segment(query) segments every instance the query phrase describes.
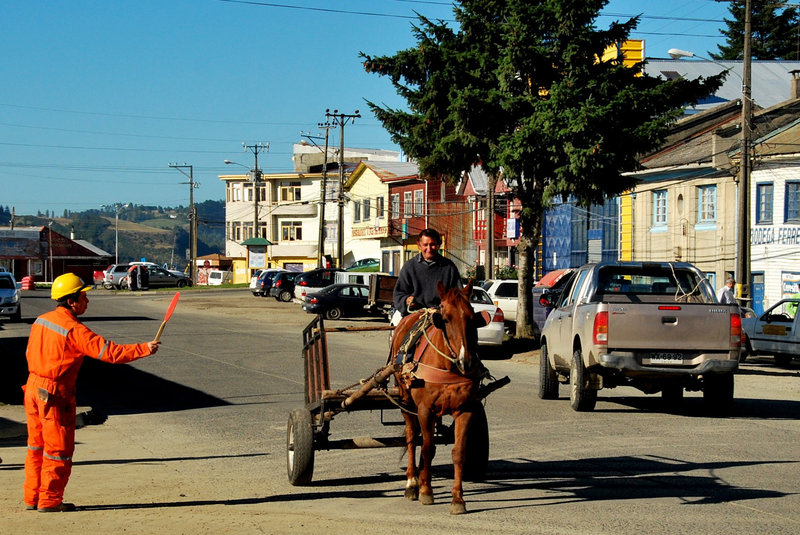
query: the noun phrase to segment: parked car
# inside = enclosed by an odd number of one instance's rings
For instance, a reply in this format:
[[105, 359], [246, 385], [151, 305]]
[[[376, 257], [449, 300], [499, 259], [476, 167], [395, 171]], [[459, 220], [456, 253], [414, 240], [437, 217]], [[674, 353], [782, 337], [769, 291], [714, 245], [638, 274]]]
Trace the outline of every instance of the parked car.
[[[233, 275], [231, 271], [225, 270], [226, 271], [213, 269], [208, 271], [208, 286], [219, 286], [223, 284], [231, 284], [233, 279]], [[175, 274], [174, 272], [170, 271], [168, 272]]]
[[540, 335], [551, 308], [543, 306], [540, 302], [540, 298], [546, 291], [551, 295], [550, 299], [554, 302], [558, 300], [556, 294], [560, 292], [572, 279], [576, 270], [569, 268], [553, 270], [545, 275], [534, 285], [532, 292], [532, 325], [536, 338]]
[[271, 268], [263, 270], [257, 270], [261, 272], [254, 286], [251, 283], [251, 291], [254, 296], [258, 296], [269, 297], [269, 290], [271, 287], [277, 274], [282, 272], [286, 272], [287, 270], [280, 268]]
[[509, 332], [513, 333], [515, 330], [518, 302], [518, 280], [514, 279], [495, 280], [491, 279], [483, 282], [482, 286], [495, 304], [503, 310], [505, 318], [505, 325]]
[[302, 308], [308, 313], [324, 315], [328, 319], [335, 320], [347, 316], [362, 316], [369, 315], [365, 307], [368, 301], [369, 287], [365, 285], [355, 284], [333, 284], [318, 291], [306, 295]]
[[127, 277], [130, 264], [126, 263], [119, 263], [117, 264], [112, 264], [105, 270], [102, 284], [105, 289], [120, 289], [126, 286], [123, 280]]
[[21, 284], [17, 283], [16, 279], [12, 273], [3, 270], [0, 274], [0, 316], [8, 316], [12, 322], [21, 322], [21, 313], [20, 292]]
[[[478, 345], [482, 346], [497, 347], [502, 346], [505, 330], [504, 329], [504, 313], [502, 309], [496, 305], [488, 294], [484, 289], [477, 287], [473, 287], [472, 293], [470, 298], [473, 309], [476, 313], [487, 311], [492, 319], [487, 325], [478, 329]], [[391, 315], [390, 324], [396, 327], [402, 318], [401, 313], [395, 309]]]
[[791, 362], [792, 358], [800, 358], [800, 334], [798, 330], [800, 326], [800, 314], [796, 313], [800, 300], [796, 298], [786, 298], [775, 304], [758, 317], [742, 317], [742, 328], [746, 336], [743, 342], [744, 347], [739, 358], [740, 362], [744, 361], [748, 356], [761, 354], [772, 355], [777, 365], [786, 368]]
[[366, 258], [364, 259], [358, 260], [345, 269], [348, 271], [375, 272], [379, 271], [379, 267], [380, 263], [379, 259], [375, 258]]
[[319, 268], [304, 272], [298, 275], [295, 280], [294, 297], [303, 302], [307, 293], [310, 293], [335, 283], [335, 274], [344, 270], [336, 268]]
[[280, 301], [289, 302], [292, 300], [294, 294], [296, 277], [301, 273], [287, 271], [278, 273], [273, 280], [272, 286], [269, 290], [269, 295]]
[[266, 270], [264, 269], [255, 269], [253, 275], [251, 278], [249, 287], [254, 296], [258, 296], [263, 295], [258, 289], [258, 281], [261, 276]]
[[182, 288], [191, 285], [191, 279], [185, 275], [177, 275], [160, 267], [148, 265], [149, 285], [150, 288], [165, 287], [175, 287]]

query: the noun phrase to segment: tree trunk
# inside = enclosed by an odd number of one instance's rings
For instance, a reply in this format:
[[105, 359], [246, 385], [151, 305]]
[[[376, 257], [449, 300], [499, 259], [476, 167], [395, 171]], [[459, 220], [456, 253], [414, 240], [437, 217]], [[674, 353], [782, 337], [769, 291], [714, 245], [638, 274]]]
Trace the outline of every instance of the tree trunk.
[[515, 337], [519, 339], [534, 339], [532, 308], [532, 297], [533, 277], [535, 273], [535, 252], [538, 246], [541, 229], [541, 211], [538, 215], [534, 215], [526, 222], [520, 221], [520, 239], [517, 247], [518, 255], [518, 281], [519, 285], [516, 330]]

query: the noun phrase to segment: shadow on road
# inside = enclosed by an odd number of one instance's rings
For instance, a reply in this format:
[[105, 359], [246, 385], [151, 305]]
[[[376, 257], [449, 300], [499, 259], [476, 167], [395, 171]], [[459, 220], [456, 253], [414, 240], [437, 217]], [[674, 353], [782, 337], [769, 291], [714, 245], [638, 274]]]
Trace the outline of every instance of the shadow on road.
[[[562, 503], [634, 500], [650, 500], [656, 498], [676, 498], [688, 505], [718, 504], [748, 500], [785, 497], [786, 493], [773, 490], [737, 487], [712, 474], [727, 468], [765, 465], [766, 470], [779, 469], [778, 465], [789, 461], [688, 462], [673, 458], [617, 456], [591, 459], [540, 462], [528, 459], [490, 461], [486, 482], [464, 485], [470, 512], [501, 508], [519, 508], [544, 506]], [[230, 506], [293, 502], [342, 498], [381, 498], [402, 499], [405, 483], [405, 475], [384, 474], [319, 481], [297, 492], [250, 498], [113, 504], [83, 506], [82, 510], [150, 509], [226, 505]], [[434, 486], [437, 503], [446, 504], [450, 503], [450, 482], [452, 466], [434, 466]], [[541, 497], [532, 499], [505, 494], [535, 490]], [[396, 489], [369, 489], [370, 485], [385, 485], [396, 481]]]
[[[91, 358], [85, 358], [78, 376], [77, 387], [77, 405], [81, 407], [93, 407], [92, 420], [86, 424], [101, 423], [109, 415], [175, 411], [229, 405], [227, 401], [218, 398], [142, 371], [131, 366], [105, 363]], [[0, 402], [12, 405], [22, 405], [23, 397], [21, 386], [27, 381], [27, 364], [25, 356], [28, 337], [0, 338], [0, 361], [3, 371], [0, 375]]]

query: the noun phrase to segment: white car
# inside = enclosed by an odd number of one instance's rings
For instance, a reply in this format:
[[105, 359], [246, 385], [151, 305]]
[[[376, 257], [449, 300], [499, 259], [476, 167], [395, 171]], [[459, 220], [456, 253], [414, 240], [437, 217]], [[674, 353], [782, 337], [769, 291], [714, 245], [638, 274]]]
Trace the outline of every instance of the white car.
[[784, 367], [788, 366], [793, 358], [800, 356], [798, 350], [800, 343], [800, 334], [798, 330], [800, 326], [800, 314], [797, 314], [797, 310], [800, 305], [800, 299], [794, 298], [787, 298], [780, 301], [757, 317], [742, 317], [742, 329], [746, 335], [742, 354], [739, 359], [741, 363], [750, 355], [772, 355], [779, 366]]
[[21, 322], [20, 288], [21, 284], [17, 283], [12, 273], [4, 271], [0, 273], [0, 316], [9, 316], [12, 322]]
[[514, 331], [516, 320], [518, 301], [518, 280], [514, 279], [507, 279], [503, 280], [488, 280], [483, 283], [483, 287], [487, 292], [494, 303], [504, 311], [506, 325], [508, 324], [510, 332]]
[[[492, 319], [490, 323], [485, 326], [478, 329], [478, 342], [479, 346], [484, 346], [497, 347], [502, 346], [504, 335], [504, 314], [502, 309], [495, 305], [486, 291], [478, 287], [473, 287], [471, 298], [471, 305], [476, 313], [487, 311]], [[402, 317], [399, 311], [395, 310], [391, 316], [390, 323], [394, 328], [398, 325]]]
[[258, 289], [258, 280], [260, 276], [265, 270], [263, 269], [256, 269], [252, 275], [249, 287], [254, 296], [260, 296], [261, 294], [260, 289]]

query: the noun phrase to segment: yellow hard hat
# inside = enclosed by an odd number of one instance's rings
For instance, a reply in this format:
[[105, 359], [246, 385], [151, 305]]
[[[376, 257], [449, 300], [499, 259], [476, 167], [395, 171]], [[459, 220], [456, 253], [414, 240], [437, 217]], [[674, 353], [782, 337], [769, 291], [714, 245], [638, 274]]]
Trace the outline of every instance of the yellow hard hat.
[[89, 290], [92, 288], [85, 284], [78, 276], [73, 273], [66, 273], [59, 276], [54, 280], [51, 290], [51, 299], [55, 300], [59, 300], [66, 296], [79, 292], [84, 292]]

